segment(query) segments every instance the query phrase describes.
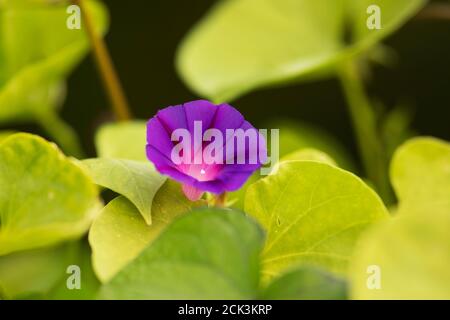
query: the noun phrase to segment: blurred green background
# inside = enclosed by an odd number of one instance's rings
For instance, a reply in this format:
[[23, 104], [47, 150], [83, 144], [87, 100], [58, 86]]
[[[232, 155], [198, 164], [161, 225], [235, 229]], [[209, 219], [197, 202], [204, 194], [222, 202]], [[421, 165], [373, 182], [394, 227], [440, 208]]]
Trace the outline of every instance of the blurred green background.
[[[134, 0], [130, 1], [108, 0], [106, 3], [110, 11], [112, 25], [106, 39], [129, 100], [134, 115], [139, 118], [149, 118], [160, 108], [199, 98], [186, 87], [176, 73], [174, 65], [174, 58], [177, 46], [188, 31], [207, 11], [216, 1], [192, 0], [188, 1], [170, 0]], [[420, 134], [450, 139], [450, 21], [412, 19], [409, 23], [385, 41], [386, 45], [394, 49], [398, 56], [396, 64], [390, 67], [374, 65], [372, 78], [368, 85], [370, 95], [376, 97], [388, 108], [405, 103], [413, 113], [413, 129]], [[281, 118], [297, 119], [322, 127], [335, 136], [356, 156], [356, 148], [344, 98], [337, 79], [291, 85], [287, 87], [259, 90], [232, 102], [252, 122], [262, 126], [268, 119]], [[112, 118], [106, 97], [91, 57], [87, 57], [69, 78], [67, 99], [61, 115], [80, 133], [83, 145], [89, 156], [94, 155], [92, 136], [98, 126]], [[18, 128], [46, 136], [37, 126], [26, 126]]]

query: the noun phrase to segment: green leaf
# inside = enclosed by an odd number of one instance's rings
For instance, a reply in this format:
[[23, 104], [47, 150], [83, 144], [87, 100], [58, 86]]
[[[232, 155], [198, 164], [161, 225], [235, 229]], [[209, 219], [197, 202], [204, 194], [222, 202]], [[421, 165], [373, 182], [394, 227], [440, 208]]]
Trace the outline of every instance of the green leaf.
[[[349, 274], [351, 278], [351, 298], [356, 299], [406, 299], [410, 300], [433, 299], [450, 299], [450, 214], [450, 210], [445, 214], [436, 213], [430, 210], [428, 215], [399, 213], [397, 217], [385, 225], [379, 227], [364, 235], [353, 258]], [[371, 266], [379, 267], [380, 283], [381, 287], [377, 289], [370, 286], [375, 279], [371, 278], [378, 275], [371, 271]]]
[[[401, 27], [407, 20], [415, 15], [428, 1], [426, 0], [398, 0], [394, 1], [388, 0], [349, 0], [348, 4], [352, 20], [353, 37], [354, 42], [359, 46], [367, 48], [375, 44]], [[367, 14], [367, 10], [371, 5], [375, 5], [380, 8], [381, 16], [381, 29], [377, 30], [370, 30], [367, 26], [367, 20], [370, 14]]]
[[[305, 160], [323, 162], [332, 165], [337, 166], [336, 162], [332, 158], [326, 154], [320, 151], [310, 148], [301, 149], [288, 154], [282, 157], [279, 161], [288, 161]], [[243, 210], [245, 205], [245, 196], [248, 188], [262, 177], [258, 171], [253, 174], [241, 188], [237, 191], [228, 193], [227, 195], [230, 200], [232, 207], [237, 208]], [[273, 168], [276, 170], [276, 167]]]
[[[92, 265], [91, 252], [87, 241], [81, 241], [72, 245], [73, 251], [64, 268], [64, 275], [57, 285], [53, 287], [51, 291], [44, 295], [42, 298], [54, 300], [79, 300], [94, 299], [100, 286], [100, 283], [93, 270]], [[80, 289], [69, 289], [67, 286], [67, 282], [73, 274], [67, 271], [69, 266], [78, 266], [80, 269]]]
[[11, 135], [17, 132], [12, 131], [9, 131], [3, 130], [5, 131], [0, 131], [0, 143]]
[[136, 259], [101, 289], [100, 298], [105, 299], [250, 299], [257, 296], [259, 272], [259, 255], [263, 240], [263, 234], [256, 224], [251, 221], [242, 214], [231, 210], [215, 209], [205, 209], [196, 211], [179, 219], [168, 227], [164, 233]]
[[145, 121], [132, 121], [128, 122], [124, 122], [104, 125], [98, 131], [95, 139], [98, 156], [101, 157], [125, 159], [141, 161], [147, 161], [145, 149], [146, 143], [146, 125]]
[[304, 264], [311, 264], [339, 274], [345, 274], [349, 258], [352, 253], [355, 243], [361, 234], [367, 227], [375, 222], [389, 217], [387, 211], [379, 197], [355, 175], [324, 163], [305, 161], [282, 162], [276, 174], [267, 177], [250, 186], [246, 196], [245, 211], [259, 221], [267, 232], [267, 240], [262, 256], [262, 271], [266, 279], [277, 276], [283, 271], [297, 265]]
[[[194, 28], [184, 41], [178, 52], [177, 63], [179, 73], [187, 84], [200, 95], [218, 101], [228, 101], [248, 92], [266, 86], [295, 81], [306, 78], [327, 75], [335, 71], [336, 66], [343, 61], [367, 49], [397, 29], [425, 4], [426, 0], [332, 0], [223, 0]], [[382, 30], [367, 30], [366, 20], [369, 16], [366, 12], [370, 4], [379, 4], [382, 9]], [[351, 25], [353, 38], [350, 44], [345, 44], [345, 25]]]
[[391, 165], [391, 180], [399, 200], [399, 211], [407, 213], [423, 211], [427, 216], [434, 214], [438, 211], [447, 213], [450, 216], [450, 143], [434, 138], [421, 137], [410, 140], [400, 147], [394, 155]]
[[[90, 251], [85, 241], [79, 241], [64, 244], [56, 247], [52, 247], [19, 252], [0, 257], [0, 285], [4, 290], [5, 296], [9, 299], [80, 299], [93, 298], [100, 284], [93, 274], [90, 264]], [[80, 266], [80, 289], [73, 290], [67, 289], [67, 279], [71, 276], [67, 272], [68, 267], [72, 265]]]
[[325, 153], [335, 160], [338, 166], [347, 170], [354, 171], [355, 165], [348, 152], [341, 142], [325, 131], [319, 128], [306, 123], [289, 121], [276, 121], [268, 125], [269, 128], [279, 128], [279, 145], [280, 157], [282, 158], [294, 152], [304, 149], [315, 149]]
[[150, 163], [128, 160], [124, 160], [105, 158], [82, 160], [81, 165], [85, 168], [95, 182], [101, 186], [123, 195], [133, 203], [139, 210], [146, 223], [150, 225], [152, 222], [152, 205], [153, 199], [156, 193], [166, 180], [166, 178], [157, 172]]
[[344, 7], [342, 0], [332, 1], [325, 0], [311, 1], [285, 0], [245, 0], [241, 1], [232, 0], [220, 2], [192, 32], [181, 46], [177, 61], [178, 70], [186, 82], [199, 94], [220, 101], [231, 100], [244, 93], [265, 85], [292, 80], [321, 66], [326, 64], [334, 57], [341, 47], [341, 30], [343, 26]]
[[123, 197], [119, 197], [110, 202], [103, 210], [93, 224], [90, 230], [89, 239], [93, 252], [93, 262], [95, 271], [100, 280], [104, 282], [109, 280], [128, 263], [138, 256], [166, 227], [171, 222], [176, 218], [198, 206], [205, 205], [204, 201], [192, 202], [186, 199], [182, 192], [180, 185], [168, 179], [165, 184], [159, 189], [152, 204], [152, 226], [147, 225], [134, 205]]
[[[56, 114], [58, 108], [62, 105], [65, 95], [65, 79], [86, 54], [89, 48], [89, 43], [82, 20], [81, 30], [69, 30], [66, 25], [69, 15], [66, 11], [69, 1], [62, 1], [58, 4], [47, 1], [27, 1], [8, 0], [0, 2], [0, 123], [23, 122], [28, 122], [32, 121], [40, 124], [47, 133], [55, 141], [63, 147], [65, 151], [77, 156], [82, 154], [78, 139], [72, 128]], [[105, 34], [108, 24], [108, 20], [106, 7], [96, 0], [86, 0], [85, 5], [94, 22], [94, 26], [97, 32]]]
[[291, 153], [283, 157], [280, 161], [315, 161], [325, 163], [333, 166], [337, 166], [336, 162], [328, 155], [325, 153], [311, 148], [307, 148], [305, 149], [301, 149]]
[[[397, 150], [391, 163], [391, 179], [400, 202], [394, 220], [373, 230], [363, 237], [352, 261], [350, 274], [352, 282], [351, 289], [352, 297], [356, 299], [450, 299], [450, 199], [450, 144], [438, 139], [421, 137], [410, 140]], [[380, 289], [374, 289], [369, 286], [372, 274], [368, 274], [368, 266], [375, 266], [380, 269]]]
[[263, 299], [272, 300], [342, 300], [346, 299], [346, 283], [341, 279], [337, 278], [330, 274], [319, 269], [308, 267], [302, 267], [283, 275], [271, 283], [263, 292]]
[[49, 291], [63, 276], [67, 267], [68, 257], [70, 256], [67, 244], [62, 246], [31, 250], [14, 253], [4, 256], [0, 256], [0, 285], [3, 289], [4, 295], [9, 298], [15, 298], [32, 294], [43, 294]]
[[0, 255], [17, 251], [41, 247], [81, 236], [87, 229], [97, 213], [99, 203], [97, 189], [88, 176], [61, 153], [56, 146], [39, 137], [27, 134], [14, 134], [0, 144], [0, 209]]
[[[2, 1], [0, 5], [0, 57], [2, 61], [0, 65], [0, 122], [11, 121], [33, 120], [37, 114], [41, 114], [46, 112], [57, 105], [58, 95], [51, 95], [51, 88], [63, 80], [79, 62], [88, 50], [88, 40], [84, 28], [80, 30], [69, 30], [66, 26], [66, 21], [69, 16], [66, 12], [67, 2], [60, 5], [52, 5], [27, 1], [19, 4], [14, 1]], [[98, 32], [104, 32], [108, 24], [108, 20], [105, 7], [98, 1], [86, 1], [87, 8], [92, 17]]]

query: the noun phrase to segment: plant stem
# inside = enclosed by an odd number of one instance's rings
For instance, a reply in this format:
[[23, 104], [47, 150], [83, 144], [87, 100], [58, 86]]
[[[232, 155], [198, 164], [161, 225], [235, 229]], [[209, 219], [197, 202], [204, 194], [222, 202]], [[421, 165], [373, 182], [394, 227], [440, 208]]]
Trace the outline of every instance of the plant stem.
[[374, 183], [375, 187], [383, 199], [389, 204], [392, 199], [392, 195], [388, 178], [387, 161], [383, 148], [383, 145], [379, 137], [377, 126], [377, 121], [375, 113], [367, 96], [357, 67], [354, 62], [348, 62], [341, 67], [340, 72], [340, 79], [346, 97], [350, 115], [356, 137], [359, 150], [367, 177]]
[[98, 35], [94, 27], [94, 25], [90, 16], [86, 9], [84, 0], [72, 0], [74, 4], [79, 6], [86, 29], [87, 34], [91, 43], [96, 63], [103, 82], [104, 87], [106, 91], [115, 114], [118, 121], [125, 121], [131, 119], [131, 112], [122, 87], [106, 45], [102, 37]]
[[216, 196], [214, 200], [214, 206], [219, 207], [225, 207], [226, 205], [226, 192], [225, 192], [221, 194]]

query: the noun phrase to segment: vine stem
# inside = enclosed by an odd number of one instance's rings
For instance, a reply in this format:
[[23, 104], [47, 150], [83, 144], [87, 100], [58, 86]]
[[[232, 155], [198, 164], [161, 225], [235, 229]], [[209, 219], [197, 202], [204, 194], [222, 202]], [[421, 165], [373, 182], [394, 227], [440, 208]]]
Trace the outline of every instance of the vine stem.
[[226, 192], [225, 192], [221, 194], [216, 196], [214, 199], [214, 206], [219, 207], [226, 207]]
[[101, 76], [104, 87], [106, 91], [115, 114], [118, 121], [125, 121], [131, 119], [131, 114], [129, 106], [121, 84], [110, 55], [106, 45], [102, 37], [97, 34], [92, 20], [86, 8], [84, 0], [72, 0], [73, 4], [79, 6], [86, 30], [87, 34], [92, 46], [94, 56], [98, 70]]
[[354, 131], [356, 135], [357, 143], [363, 164], [367, 176], [371, 181], [383, 199], [389, 204], [392, 199], [392, 195], [388, 177], [387, 162], [388, 162], [383, 149], [383, 144], [379, 137], [377, 126], [377, 118], [369, 99], [366, 94], [364, 86], [358, 68], [354, 62], [349, 61], [343, 64], [339, 72], [341, 84], [345, 94], [350, 115]]

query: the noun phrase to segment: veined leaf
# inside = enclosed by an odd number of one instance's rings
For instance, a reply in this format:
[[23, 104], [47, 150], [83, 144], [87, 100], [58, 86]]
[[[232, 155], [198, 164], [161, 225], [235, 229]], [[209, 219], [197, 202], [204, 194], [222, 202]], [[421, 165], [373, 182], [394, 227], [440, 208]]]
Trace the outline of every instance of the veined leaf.
[[166, 180], [166, 178], [157, 172], [150, 163], [137, 161], [106, 158], [98, 158], [94, 159], [82, 160], [81, 165], [86, 168], [93, 180], [99, 185], [112, 190], [128, 198], [138, 209], [147, 224], [152, 224], [152, 204], [154, 196]]
[[263, 234], [257, 225], [240, 213], [229, 210], [213, 209], [205, 209], [196, 211], [179, 219], [168, 227], [164, 233], [136, 259], [125, 268], [114, 278], [102, 288], [100, 298], [105, 299], [249, 299], [257, 296], [259, 275], [258, 271], [259, 255], [263, 239]]
[[152, 226], [147, 225], [134, 205], [123, 197], [119, 197], [110, 202], [103, 210], [93, 224], [90, 230], [89, 239], [93, 252], [93, 262], [95, 271], [100, 280], [103, 282], [110, 280], [114, 275], [135, 258], [176, 218], [198, 206], [205, 205], [203, 201], [191, 202], [184, 197], [180, 185], [169, 179], [158, 191], [152, 204]]
[[[337, 166], [336, 162], [329, 156], [325, 153], [311, 148], [306, 148], [295, 151], [284, 156], [280, 160], [280, 162], [287, 161], [295, 161], [302, 160], [315, 161], [327, 163], [331, 165]], [[250, 186], [263, 177], [258, 170], [250, 177], [243, 187], [236, 191], [227, 194], [228, 198], [231, 199], [232, 207], [237, 208], [243, 210], [245, 205], [245, 196], [247, 191]], [[277, 170], [278, 164], [274, 164], [273, 171]]]
[[245, 204], [245, 211], [259, 221], [267, 232], [267, 239], [262, 256], [262, 271], [266, 278], [277, 276], [283, 271], [301, 264], [308, 264], [321, 267], [339, 274], [346, 274], [348, 261], [353, 251], [354, 246], [362, 231], [375, 222], [388, 218], [388, 213], [382, 202], [375, 192], [363, 183], [359, 178], [348, 172], [324, 163], [305, 161], [292, 161], [281, 163], [277, 173], [267, 177], [250, 186], [247, 192]]
[[88, 228], [97, 213], [99, 205], [98, 190], [87, 175], [67, 158], [52, 144], [39, 137], [27, 134], [15, 134], [0, 143], [0, 208], [0, 255], [17, 251], [41, 247], [81, 236]]

